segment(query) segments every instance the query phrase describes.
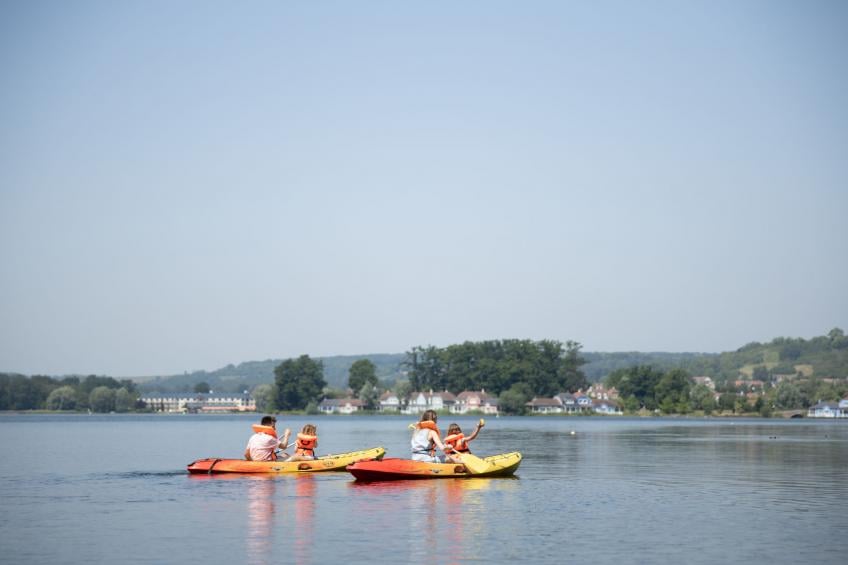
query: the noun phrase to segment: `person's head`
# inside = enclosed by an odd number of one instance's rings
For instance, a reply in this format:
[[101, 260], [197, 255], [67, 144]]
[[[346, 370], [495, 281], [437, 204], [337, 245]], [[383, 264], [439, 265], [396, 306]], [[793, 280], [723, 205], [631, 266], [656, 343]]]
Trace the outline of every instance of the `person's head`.
[[437, 422], [437, 413], [433, 410], [426, 410], [422, 415], [420, 419], [421, 422], [428, 421]]
[[317, 435], [317, 426], [316, 426], [312, 424], [305, 424], [302, 429], [301, 432], [302, 434], [307, 435], [313, 436]]
[[448, 435], [460, 434], [463, 432], [462, 431], [459, 425], [455, 423], [451, 423], [448, 429]]
[[276, 422], [276, 418], [272, 416], [264, 416], [261, 421], [261, 425], [265, 426], [274, 427], [275, 427]]

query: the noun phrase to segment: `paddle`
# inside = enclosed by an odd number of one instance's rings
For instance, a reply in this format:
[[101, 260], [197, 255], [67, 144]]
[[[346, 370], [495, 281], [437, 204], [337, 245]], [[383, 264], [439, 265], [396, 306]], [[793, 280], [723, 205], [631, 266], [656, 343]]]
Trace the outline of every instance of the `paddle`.
[[460, 453], [455, 451], [451, 458], [457, 459], [468, 469], [471, 474], [481, 474], [490, 470], [491, 464], [480, 458], [470, 453]]

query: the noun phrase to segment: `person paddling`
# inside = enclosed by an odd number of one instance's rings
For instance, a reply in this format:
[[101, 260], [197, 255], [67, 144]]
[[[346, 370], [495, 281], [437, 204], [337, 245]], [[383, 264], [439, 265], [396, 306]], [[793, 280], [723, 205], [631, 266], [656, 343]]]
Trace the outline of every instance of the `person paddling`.
[[437, 447], [444, 452], [448, 449], [443, 443], [440, 436], [440, 431], [436, 425], [437, 419], [437, 414], [432, 410], [428, 410], [423, 413], [419, 422], [415, 425], [411, 441], [412, 460], [419, 461], [439, 463], [443, 461], [436, 454]]
[[[286, 449], [291, 432], [290, 428], [285, 429], [284, 434], [282, 439], [278, 439], [276, 429], [276, 418], [272, 416], [264, 416], [259, 424], [254, 424], [252, 427], [254, 433], [250, 438], [246, 447], [244, 454], [245, 459], [251, 461], [273, 461], [277, 460], [276, 449], [281, 448]], [[283, 456], [288, 457], [284, 452]]]

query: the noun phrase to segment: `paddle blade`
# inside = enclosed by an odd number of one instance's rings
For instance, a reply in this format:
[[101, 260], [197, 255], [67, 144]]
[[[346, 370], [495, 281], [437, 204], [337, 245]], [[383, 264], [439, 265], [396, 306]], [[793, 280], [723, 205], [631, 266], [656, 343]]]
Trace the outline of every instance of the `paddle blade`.
[[491, 466], [488, 462], [469, 453], [464, 453], [459, 457], [453, 456], [456, 458], [461, 458], [461, 461], [471, 474], [481, 474], [489, 471]]

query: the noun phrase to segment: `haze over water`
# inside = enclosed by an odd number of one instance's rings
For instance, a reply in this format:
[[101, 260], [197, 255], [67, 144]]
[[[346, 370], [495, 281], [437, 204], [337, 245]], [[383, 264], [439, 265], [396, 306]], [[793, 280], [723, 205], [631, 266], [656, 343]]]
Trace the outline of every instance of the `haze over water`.
[[[481, 455], [520, 449], [525, 457], [515, 479], [482, 479], [360, 484], [345, 473], [265, 477], [197, 477], [186, 475], [185, 464], [206, 456], [240, 457], [255, 418], [239, 416], [26, 416], [0, 415], [0, 443], [8, 455], [0, 461], [0, 557], [10, 563], [208, 562], [299, 563], [388, 561], [413, 563], [528, 560], [543, 563], [796, 563], [803, 560], [838, 562], [846, 555], [848, 516], [840, 510], [848, 496], [848, 427], [845, 422], [708, 419], [536, 418], [516, 417], [491, 419], [472, 448]], [[324, 454], [383, 444], [390, 456], [408, 456], [407, 419], [400, 417], [315, 417]], [[298, 417], [280, 419], [296, 430], [307, 420]], [[460, 425], [471, 428], [474, 419], [459, 418]]]

